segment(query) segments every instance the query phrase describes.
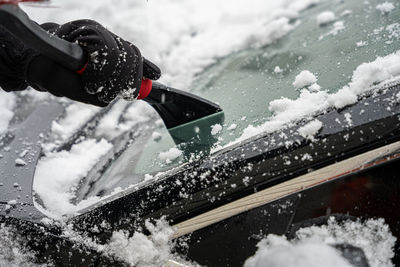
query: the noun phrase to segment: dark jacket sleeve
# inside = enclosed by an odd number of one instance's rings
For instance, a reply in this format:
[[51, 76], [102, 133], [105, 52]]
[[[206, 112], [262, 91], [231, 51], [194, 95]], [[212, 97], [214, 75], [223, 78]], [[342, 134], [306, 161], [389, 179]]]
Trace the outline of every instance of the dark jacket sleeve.
[[[26, 89], [28, 85], [27, 78], [27, 69], [31, 59], [38, 54], [36, 52], [25, 45], [15, 37], [10, 32], [0, 25], [0, 87], [9, 92], [12, 91], [20, 91]], [[45, 30], [51, 32], [55, 32], [60, 25], [53, 23], [46, 23], [40, 26]], [[34, 88], [40, 90], [39, 88]]]
[[31, 55], [32, 51], [24, 46], [25, 45], [16, 38], [8, 31], [4, 28], [0, 26], [0, 87], [7, 91], [17, 91], [24, 90], [28, 86], [27, 82], [25, 78], [26, 66], [27, 61]]

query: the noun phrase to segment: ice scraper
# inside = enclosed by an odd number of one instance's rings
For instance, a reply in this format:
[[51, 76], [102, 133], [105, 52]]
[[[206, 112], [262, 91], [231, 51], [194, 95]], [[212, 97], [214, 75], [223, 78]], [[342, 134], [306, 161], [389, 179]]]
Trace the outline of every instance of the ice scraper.
[[[209, 145], [215, 141], [210, 134], [212, 125], [223, 122], [224, 116], [222, 109], [216, 104], [195, 95], [165, 86], [159, 83], [154, 83], [150, 80], [144, 80], [143, 82], [150, 83], [151, 90], [148, 96], [142, 100], [150, 104], [158, 113], [163, 120], [169, 132], [177, 144], [184, 142], [193, 141], [198, 144], [203, 145]], [[41, 28], [38, 24], [31, 20], [25, 12], [19, 8], [18, 2], [43, 2], [43, 0], [0, 0], [0, 23], [24, 43], [62, 65], [72, 70], [77, 71], [82, 69], [87, 60], [87, 56], [83, 50], [78, 44], [69, 42], [50, 34]]]

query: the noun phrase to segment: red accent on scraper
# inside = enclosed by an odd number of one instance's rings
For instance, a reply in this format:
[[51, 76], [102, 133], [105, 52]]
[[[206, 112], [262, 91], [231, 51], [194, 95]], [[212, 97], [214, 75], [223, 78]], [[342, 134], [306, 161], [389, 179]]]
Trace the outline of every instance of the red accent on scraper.
[[88, 62], [87, 62], [82, 69], [81, 69], [75, 72], [78, 74], [82, 75], [86, 69], [88, 65]]
[[140, 100], [146, 98], [150, 93], [152, 89], [152, 80], [144, 78], [142, 80], [141, 86], [138, 97], [137, 99]]

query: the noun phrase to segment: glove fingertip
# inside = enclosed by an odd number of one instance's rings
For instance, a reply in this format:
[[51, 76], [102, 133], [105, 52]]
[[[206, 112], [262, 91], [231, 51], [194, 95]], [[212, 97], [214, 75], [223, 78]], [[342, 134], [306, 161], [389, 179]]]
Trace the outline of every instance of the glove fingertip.
[[161, 76], [161, 71], [159, 67], [150, 61], [145, 58], [143, 58], [143, 76], [146, 78], [153, 80], [158, 80]]

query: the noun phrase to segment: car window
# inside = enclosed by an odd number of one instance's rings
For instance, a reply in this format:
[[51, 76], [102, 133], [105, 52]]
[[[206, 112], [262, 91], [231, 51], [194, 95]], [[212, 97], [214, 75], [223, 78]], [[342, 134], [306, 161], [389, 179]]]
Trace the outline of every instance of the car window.
[[[265, 122], [272, 114], [269, 108], [270, 101], [284, 97], [295, 99], [301, 94], [301, 81], [294, 85], [297, 76], [304, 71], [315, 76], [317, 85], [313, 85], [309, 90], [325, 90], [330, 93], [335, 92], [350, 82], [353, 72], [361, 63], [374, 61], [378, 56], [386, 56], [400, 49], [400, 24], [398, 20], [400, 13], [399, 8], [387, 13], [375, 7], [383, 1], [372, 1], [366, 2], [355, 0], [351, 1], [326, 1], [309, 8], [301, 13], [299, 17], [291, 22], [295, 27], [289, 34], [272, 44], [261, 47], [253, 47], [250, 43], [247, 49], [239, 51], [219, 60], [199, 75], [193, 84], [191, 92], [217, 103], [221, 106], [225, 114], [224, 124], [200, 130], [213, 131], [218, 139], [214, 149], [228, 145], [240, 137], [249, 125], [257, 126]], [[127, 185], [141, 181], [158, 173], [180, 165], [193, 159], [183, 152], [184, 148], [176, 145], [165, 127], [161, 126], [158, 129], [138, 138], [108, 169], [102, 177], [102, 186], [111, 187], [123, 184]]]

